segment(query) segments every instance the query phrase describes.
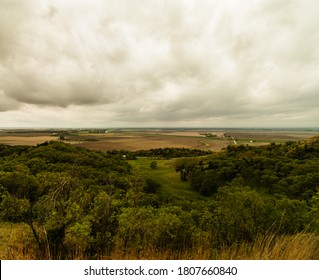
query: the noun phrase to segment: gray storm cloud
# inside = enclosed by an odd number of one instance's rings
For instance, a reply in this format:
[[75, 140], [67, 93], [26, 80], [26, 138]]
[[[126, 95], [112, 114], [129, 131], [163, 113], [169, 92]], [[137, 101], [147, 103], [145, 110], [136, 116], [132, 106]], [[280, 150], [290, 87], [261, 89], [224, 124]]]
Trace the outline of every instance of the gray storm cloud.
[[0, 2], [0, 111], [5, 121], [10, 111], [27, 113], [26, 108], [30, 108], [30, 123], [36, 122], [36, 114], [46, 115], [49, 121], [55, 108], [61, 108], [60, 114], [66, 117], [79, 119], [82, 113], [94, 115], [99, 122], [144, 123], [164, 124], [179, 121], [206, 125], [220, 119], [240, 125], [254, 124], [251, 119], [269, 119], [268, 125], [279, 116], [286, 120], [281, 124], [294, 125], [297, 116], [305, 120], [302, 125], [314, 125], [318, 114], [315, 109], [319, 106], [318, 51], [319, 36], [317, 30], [319, 19], [316, 14], [319, 7], [319, 2], [312, 0], [285, 1], [261, 0], [240, 2], [234, 1], [212, 1], [206, 0], [194, 1], [97, 1], [81, 0], [77, 1], [47, 0], [16, 0]]

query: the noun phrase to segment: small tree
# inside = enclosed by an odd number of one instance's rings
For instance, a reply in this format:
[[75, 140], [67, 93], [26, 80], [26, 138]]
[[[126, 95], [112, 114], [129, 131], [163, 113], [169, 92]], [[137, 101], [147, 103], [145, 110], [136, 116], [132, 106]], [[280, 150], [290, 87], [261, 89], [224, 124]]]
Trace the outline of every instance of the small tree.
[[144, 188], [144, 191], [147, 193], [155, 193], [161, 186], [162, 185], [158, 182], [150, 178], [149, 178], [147, 179], [146, 180], [146, 184]]
[[150, 168], [152, 169], [156, 169], [157, 167], [157, 162], [156, 161], [152, 161], [150, 164]]

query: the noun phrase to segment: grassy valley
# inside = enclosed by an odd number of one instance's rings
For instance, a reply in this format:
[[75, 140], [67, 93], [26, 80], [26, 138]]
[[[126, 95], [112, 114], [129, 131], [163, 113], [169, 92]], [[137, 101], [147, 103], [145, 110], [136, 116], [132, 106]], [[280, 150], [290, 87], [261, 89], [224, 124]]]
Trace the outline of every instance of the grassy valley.
[[[180, 175], [175, 169], [175, 165], [176, 159], [165, 159], [143, 158], [139, 158], [136, 160], [130, 160], [129, 163], [133, 166], [133, 170], [142, 177], [146, 179], [151, 179], [159, 183], [160, 187], [159, 191], [164, 194], [170, 194], [184, 197], [188, 199], [199, 199], [204, 197], [197, 193], [191, 188], [190, 183], [180, 180]], [[157, 162], [157, 167], [153, 169], [150, 166], [152, 162]]]

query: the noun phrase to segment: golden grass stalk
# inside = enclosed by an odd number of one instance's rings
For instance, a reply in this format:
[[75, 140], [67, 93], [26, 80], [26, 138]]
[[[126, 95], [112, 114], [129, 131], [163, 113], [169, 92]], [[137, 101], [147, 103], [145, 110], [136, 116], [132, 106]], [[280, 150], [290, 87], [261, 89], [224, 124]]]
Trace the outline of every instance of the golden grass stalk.
[[272, 234], [257, 237], [253, 243], [242, 243], [223, 248], [219, 254], [219, 259], [236, 260], [319, 260], [319, 238], [318, 234], [308, 233], [302, 233], [304, 232], [291, 235], [280, 235]]

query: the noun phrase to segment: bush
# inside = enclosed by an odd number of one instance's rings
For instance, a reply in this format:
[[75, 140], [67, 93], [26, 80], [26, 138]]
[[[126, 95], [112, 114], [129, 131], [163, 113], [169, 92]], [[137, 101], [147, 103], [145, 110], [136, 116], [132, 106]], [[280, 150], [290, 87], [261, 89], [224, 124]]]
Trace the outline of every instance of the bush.
[[152, 169], [156, 169], [157, 167], [157, 162], [156, 161], [152, 161], [150, 164], [150, 168]]

